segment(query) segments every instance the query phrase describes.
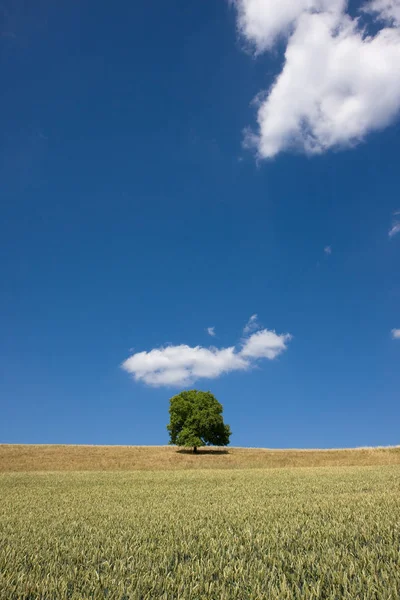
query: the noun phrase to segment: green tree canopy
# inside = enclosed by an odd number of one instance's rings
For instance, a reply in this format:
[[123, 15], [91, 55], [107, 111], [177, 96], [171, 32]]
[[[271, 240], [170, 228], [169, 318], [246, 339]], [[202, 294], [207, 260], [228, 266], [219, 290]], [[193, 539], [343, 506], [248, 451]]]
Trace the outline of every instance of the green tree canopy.
[[185, 447], [192, 447], [194, 452], [197, 452], [197, 448], [202, 446], [209, 445], [223, 446], [228, 445], [231, 432], [229, 425], [225, 425], [222, 416], [223, 408], [211, 392], [206, 392], [194, 390], [188, 390], [180, 393], [171, 398], [169, 411], [170, 415], [170, 421], [167, 427], [170, 435], [170, 444], [174, 444]]

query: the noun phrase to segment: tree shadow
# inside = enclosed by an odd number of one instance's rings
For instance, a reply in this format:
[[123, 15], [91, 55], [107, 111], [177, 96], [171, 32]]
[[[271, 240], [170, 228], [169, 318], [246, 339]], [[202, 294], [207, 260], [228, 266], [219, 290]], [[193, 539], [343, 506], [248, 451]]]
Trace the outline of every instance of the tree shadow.
[[198, 448], [196, 453], [190, 448], [179, 448], [181, 449], [177, 449], [177, 453], [182, 454], [188, 454], [196, 456], [201, 455], [224, 455], [229, 454], [229, 450], [225, 449], [216, 449]]

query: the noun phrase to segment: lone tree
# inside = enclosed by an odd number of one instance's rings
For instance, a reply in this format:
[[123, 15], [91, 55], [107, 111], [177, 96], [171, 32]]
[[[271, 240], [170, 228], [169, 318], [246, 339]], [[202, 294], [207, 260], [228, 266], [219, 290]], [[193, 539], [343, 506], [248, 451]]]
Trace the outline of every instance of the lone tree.
[[210, 392], [206, 392], [194, 390], [183, 391], [170, 399], [170, 422], [167, 426], [170, 436], [170, 444], [174, 444], [185, 447], [192, 447], [195, 454], [198, 447], [207, 445], [224, 446], [228, 445], [231, 432], [229, 425], [225, 425], [222, 416], [223, 407]]

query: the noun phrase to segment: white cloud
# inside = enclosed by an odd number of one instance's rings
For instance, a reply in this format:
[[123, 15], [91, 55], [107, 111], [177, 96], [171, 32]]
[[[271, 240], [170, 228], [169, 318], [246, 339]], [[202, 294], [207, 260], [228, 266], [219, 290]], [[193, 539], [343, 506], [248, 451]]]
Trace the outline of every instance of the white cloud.
[[363, 9], [367, 13], [371, 14], [375, 14], [379, 19], [387, 23], [396, 25], [400, 25], [400, 2], [397, 0], [373, 0], [367, 3]]
[[286, 343], [293, 337], [289, 334], [278, 335], [276, 332], [264, 329], [253, 334], [246, 340], [240, 353], [242, 357], [251, 358], [266, 358], [271, 360], [275, 358], [285, 350], [287, 349]]
[[376, 20], [385, 19], [392, 26], [382, 27], [375, 36], [367, 36], [358, 19], [353, 19], [345, 12], [346, 2], [338, 0], [236, 0], [239, 32], [254, 46], [256, 54], [270, 49], [279, 35], [287, 40], [284, 65], [268, 93], [258, 104], [258, 132], [247, 135], [246, 144], [255, 147], [259, 158], [271, 158], [283, 150], [300, 149], [310, 154], [323, 152], [331, 148], [351, 146], [357, 144], [371, 131], [383, 128], [395, 119], [400, 110], [400, 29], [396, 16], [400, 7], [400, 1], [377, 0], [364, 6], [364, 10], [373, 14]]
[[273, 360], [287, 348], [287, 343], [292, 337], [288, 334], [279, 335], [275, 332], [264, 329], [252, 334], [237, 347], [219, 348], [212, 347], [206, 348], [199, 346], [191, 347], [187, 345], [169, 346], [136, 353], [131, 356], [122, 363], [122, 368], [133, 376], [135, 380], [153, 386], [186, 386], [201, 378], [216, 378], [223, 374], [233, 371], [247, 370], [254, 366], [258, 359], [266, 359]]
[[324, 248], [324, 253], [328, 255], [331, 255], [332, 253], [332, 247], [329, 245]]
[[258, 322], [258, 316], [257, 314], [253, 314], [249, 319], [245, 326], [243, 330], [243, 335], [247, 335], [252, 332], [257, 330], [261, 328]]
[[254, 44], [257, 53], [270, 49], [280, 36], [286, 36], [290, 33], [291, 29], [304, 11], [325, 11], [342, 12], [345, 2], [341, 0], [237, 0], [236, 4], [238, 12], [238, 28], [240, 33], [246, 39]]
[[392, 329], [391, 333], [392, 339], [400, 339], [400, 329]]
[[213, 378], [233, 370], [240, 370], [248, 367], [246, 361], [231, 347], [219, 349], [215, 348], [192, 347], [185, 345], [177, 345], [136, 353], [122, 363], [122, 368], [133, 375], [136, 380], [151, 385], [186, 385], [195, 380], [202, 377]]
[[214, 337], [216, 335], [215, 331], [215, 327], [208, 327], [207, 330], [207, 332], [210, 336]]

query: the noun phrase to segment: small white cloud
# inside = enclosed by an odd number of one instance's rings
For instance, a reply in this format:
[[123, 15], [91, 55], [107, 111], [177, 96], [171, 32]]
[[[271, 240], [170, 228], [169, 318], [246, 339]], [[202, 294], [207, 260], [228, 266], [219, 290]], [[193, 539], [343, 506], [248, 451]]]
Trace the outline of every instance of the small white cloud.
[[328, 255], [331, 255], [332, 253], [332, 247], [329, 245], [324, 248], [324, 253]]
[[400, 339], [400, 329], [392, 329], [391, 332], [392, 339]]
[[215, 327], [208, 327], [207, 330], [207, 332], [210, 336], [215, 337], [216, 333], [215, 332]]
[[308, 154], [322, 153], [332, 148], [352, 147], [362, 141], [368, 133], [387, 127], [400, 113], [400, 0], [377, 0], [364, 4], [364, 11], [372, 15], [376, 34], [369, 36], [361, 18], [352, 18], [346, 11], [348, 3], [344, 0], [236, 0], [239, 32], [258, 54], [273, 49], [278, 39], [285, 40], [286, 47], [283, 65], [269, 90], [262, 96], [258, 95], [257, 131], [246, 135], [245, 145], [254, 147], [259, 158], [271, 158], [285, 150], [299, 149]]
[[276, 332], [264, 329], [253, 334], [245, 341], [240, 355], [247, 358], [266, 358], [271, 360], [275, 358], [285, 350], [287, 349], [286, 343], [293, 337], [289, 334], [278, 335]]
[[259, 359], [266, 359], [273, 360], [287, 348], [287, 343], [292, 337], [288, 334], [281, 335], [265, 329], [252, 334], [238, 347], [218, 348], [212, 347], [206, 348], [199, 346], [191, 347], [187, 345], [169, 346], [136, 353], [131, 356], [122, 363], [121, 367], [133, 376], [135, 380], [151, 386], [186, 386], [201, 378], [216, 378], [223, 374], [235, 371], [242, 371], [251, 369]]
[[261, 327], [260, 326], [258, 322], [258, 316], [257, 314], [253, 314], [249, 319], [245, 326], [243, 330], [243, 334], [246, 335], [259, 329]]

